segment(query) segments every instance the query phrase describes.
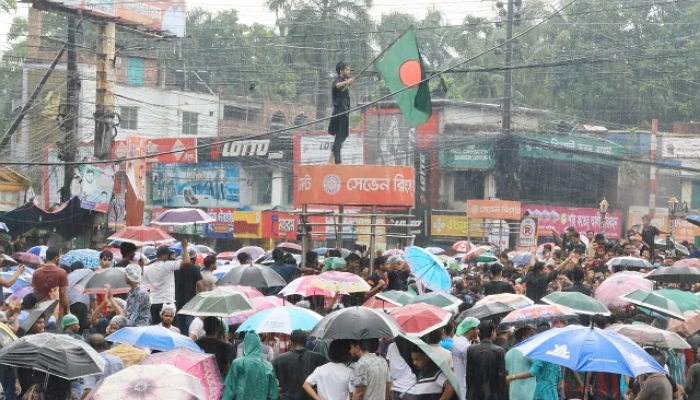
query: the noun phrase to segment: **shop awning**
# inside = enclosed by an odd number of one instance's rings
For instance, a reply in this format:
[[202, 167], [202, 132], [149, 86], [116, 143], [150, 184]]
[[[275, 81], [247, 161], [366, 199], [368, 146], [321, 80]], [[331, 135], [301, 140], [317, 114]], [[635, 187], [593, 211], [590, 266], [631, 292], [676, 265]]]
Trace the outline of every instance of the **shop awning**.
[[0, 218], [0, 222], [4, 223], [8, 226], [11, 235], [17, 235], [22, 234], [32, 229], [41, 229], [54, 232], [66, 239], [72, 239], [85, 233], [92, 228], [92, 212], [80, 207], [80, 199], [74, 196], [71, 200], [57, 207], [50, 212], [43, 209], [34, 202], [29, 202], [20, 207], [8, 212]]

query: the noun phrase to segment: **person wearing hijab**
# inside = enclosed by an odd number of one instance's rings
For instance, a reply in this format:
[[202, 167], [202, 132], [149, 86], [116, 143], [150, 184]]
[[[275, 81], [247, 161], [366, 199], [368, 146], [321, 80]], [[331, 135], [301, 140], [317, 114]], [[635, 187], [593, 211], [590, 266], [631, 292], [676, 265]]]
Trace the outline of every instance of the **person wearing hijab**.
[[246, 334], [243, 343], [243, 356], [233, 361], [225, 380], [225, 386], [222, 400], [265, 400], [278, 398], [278, 381], [272, 365], [263, 359], [262, 355], [260, 338], [256, 333]]

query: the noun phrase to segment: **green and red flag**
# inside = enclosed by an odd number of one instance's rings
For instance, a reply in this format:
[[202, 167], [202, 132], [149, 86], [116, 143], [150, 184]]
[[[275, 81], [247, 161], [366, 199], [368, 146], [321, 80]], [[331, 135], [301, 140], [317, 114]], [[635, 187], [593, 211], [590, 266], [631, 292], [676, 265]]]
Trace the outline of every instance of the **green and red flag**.
[[407, 126], [413, 127], [426, 122], [432, 113], [432, 106], [428, 81], [420, 83], [425, 77], [425, 71], [414, 30], [411, 28], [398, 38], [374, 64], [376, 68], [392, 93], [408, 88], [393, 96], [405, 119]]

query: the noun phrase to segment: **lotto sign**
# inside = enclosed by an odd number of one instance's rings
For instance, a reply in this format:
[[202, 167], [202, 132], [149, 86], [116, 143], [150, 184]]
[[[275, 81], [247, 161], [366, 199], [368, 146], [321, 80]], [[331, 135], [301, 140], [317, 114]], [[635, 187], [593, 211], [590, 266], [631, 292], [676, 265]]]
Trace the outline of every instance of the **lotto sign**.
[[537, 220], [533, 218], [524, 218], [520, 224], [519, 235], [518, 239], [520, 247], [535, 247], [537, 243]]

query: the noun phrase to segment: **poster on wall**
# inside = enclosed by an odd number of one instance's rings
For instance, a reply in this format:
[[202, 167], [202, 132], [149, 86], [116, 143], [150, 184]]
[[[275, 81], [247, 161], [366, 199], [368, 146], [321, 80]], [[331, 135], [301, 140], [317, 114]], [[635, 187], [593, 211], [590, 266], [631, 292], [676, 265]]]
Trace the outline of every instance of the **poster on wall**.
[[129, 136], [127, 139], [127, 156], [130, 160], [126, 162], [126, 175], [137, 199], [144, 202], [146, 195], [146, 163], [145, 159], [137, 158], [146, 155], [147, 147], [147, 139], [135, 136]]
[[371, 114], [366, 116], [366, 130], [367, 160], [368, 164], [391, 166], [410, 166], [413, 162], [413, 150], [415, 146], [416, 138], [416, 129], [406, 127], [404, 117], [399, 114]]
[[117, 168], [114, 164], [90, 164], [84, 166], [82, 173], [82, 179], [80, 195], [81, 208], [104, 213], [108, 212], [114, 187], [114, 180]]
[[[296, 139], [299, 146], [298, 157], [299, 164], [327, 164], [330, 156], [334, 140], [334, 137], [324, 132], [305, 133]], [[364, 142], [362, 134], [357, 132], [351, 132], [344, 143], [342, 149], [342, 162], [346, 165], [360, 165], [364, 164]]]
[[233, 208], [239, 206], [240, 198], [239, 184], [240, 164], [236, 163], [200, 163], [198, 164], [153, 164], [151, 180], [151, 198], [153, 206], [176, 207], [218, 207]]
[[205, 225], [204, 236], [207, 237], [221, 239], [232, 239], [234, 234], [234, 208], [209, 208], [207, 211], [210, 216], [215, 219], [215, 222]]

